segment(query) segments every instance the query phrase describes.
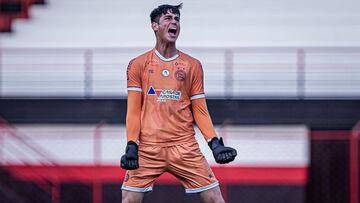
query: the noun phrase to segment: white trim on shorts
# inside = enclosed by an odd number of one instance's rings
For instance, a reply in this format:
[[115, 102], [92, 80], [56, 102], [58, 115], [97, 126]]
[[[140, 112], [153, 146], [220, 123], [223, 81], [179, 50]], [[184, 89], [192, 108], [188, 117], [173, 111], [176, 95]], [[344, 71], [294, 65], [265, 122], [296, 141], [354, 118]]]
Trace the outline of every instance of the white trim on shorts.
[[123, 190], [135, 192], [142, 192], [140, 193], [150, 192], [152, 191], [152, 187], [142, 188], [133, 187], [129, 186], [122, 185], [121, 189]]
[[185, 189], [185, 192], [188, 193], [197, 193], [205, 191], [216, 187], [219, 186], [219, 182], [217, 181], [209, 185], [197, 188]]

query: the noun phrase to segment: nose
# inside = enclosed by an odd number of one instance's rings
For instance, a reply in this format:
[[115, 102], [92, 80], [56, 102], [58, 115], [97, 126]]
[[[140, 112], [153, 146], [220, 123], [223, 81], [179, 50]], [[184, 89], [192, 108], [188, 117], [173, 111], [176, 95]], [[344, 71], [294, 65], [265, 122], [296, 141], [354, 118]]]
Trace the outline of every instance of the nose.
[[177, 24], [179, 22], [174, 18], [172, 18], [171, 21], [172, 24]]

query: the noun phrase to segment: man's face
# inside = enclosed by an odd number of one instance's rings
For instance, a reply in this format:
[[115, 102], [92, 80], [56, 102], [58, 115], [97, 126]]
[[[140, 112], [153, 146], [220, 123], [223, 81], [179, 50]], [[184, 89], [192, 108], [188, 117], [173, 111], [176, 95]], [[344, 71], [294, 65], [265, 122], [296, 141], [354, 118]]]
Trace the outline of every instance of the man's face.
[[168, 11], [168, 12], [160, 17], [159, 22], [160, 23], [153, 23], [152, 26], [153, 30], [156, 32], [156, 36], [160, 38], [162, 41], [175, 43], [179, 35], [180, 31], [180, 18], [179, 16]]

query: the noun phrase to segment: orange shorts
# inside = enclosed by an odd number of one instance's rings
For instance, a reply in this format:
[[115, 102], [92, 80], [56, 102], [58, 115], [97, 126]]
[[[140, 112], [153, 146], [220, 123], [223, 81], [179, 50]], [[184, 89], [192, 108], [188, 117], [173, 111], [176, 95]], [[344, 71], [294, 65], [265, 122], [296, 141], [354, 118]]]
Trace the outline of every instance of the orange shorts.
[[186, 193], [196, 193], [206, 191], [219, 185], [219, 184], [205, 158], [201, 152], [197, 142], [193, 142], [189, 143], [185, 143], [172, 146], [153, 146], [140, 144], [139, 149], [139, 168], [135, 170], [127, 170], [122, 187], [122, 190], [137, 192], [148, 192], [152, 190], [155, 179], [165, 172], [168, 172], [176, 177], [181, 183], [184, 186]]

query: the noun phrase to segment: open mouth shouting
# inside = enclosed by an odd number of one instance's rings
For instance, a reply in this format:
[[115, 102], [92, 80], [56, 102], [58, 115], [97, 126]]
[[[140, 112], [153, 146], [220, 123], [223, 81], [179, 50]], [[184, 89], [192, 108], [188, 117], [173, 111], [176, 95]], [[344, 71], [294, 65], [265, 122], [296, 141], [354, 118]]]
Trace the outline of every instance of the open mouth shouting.
[[175, 38], [177, 37], [177, 34], [178, 30], [176, 26], [171, 26], [168, 30], [168, 32], [170, 36], [170, 37]]

